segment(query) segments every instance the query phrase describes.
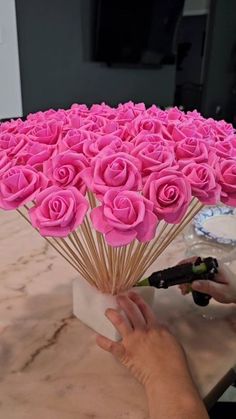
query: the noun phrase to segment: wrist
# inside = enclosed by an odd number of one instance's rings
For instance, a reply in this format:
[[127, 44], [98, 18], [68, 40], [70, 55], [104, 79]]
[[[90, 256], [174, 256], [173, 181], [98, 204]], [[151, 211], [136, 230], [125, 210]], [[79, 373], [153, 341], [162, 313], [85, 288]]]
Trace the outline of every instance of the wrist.
[[179, 368], [166, 369], [161, 371], [156, 371], [146, 380], [145, 385], [145, 389], [147, 396], [153, 397], [153, 395], [157, 393], [162, 394], [167, 394], [173, 390], [176, 394], [176, 389], [181, 388], [181, 393], [182, 395], [182, 390], [186, 389], [188, 393], [192, 389], [196, 392], [196, 388], [194, 383], [190, 372], [187, 365], [182, 364]]

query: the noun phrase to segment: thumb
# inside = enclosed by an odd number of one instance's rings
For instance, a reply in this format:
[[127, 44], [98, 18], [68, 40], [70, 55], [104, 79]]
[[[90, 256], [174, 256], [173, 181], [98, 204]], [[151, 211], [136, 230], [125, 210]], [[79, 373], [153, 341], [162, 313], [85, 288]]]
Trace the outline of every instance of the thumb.
[[203, 280], [199, 281], [194, 281], [192, 284], [192, 289], [200, 292], [208, 294], [213, 297], [217, 294], [219, 294], [225, 286], [225, 284], [223, 284], [215, 282], [208, 280]]

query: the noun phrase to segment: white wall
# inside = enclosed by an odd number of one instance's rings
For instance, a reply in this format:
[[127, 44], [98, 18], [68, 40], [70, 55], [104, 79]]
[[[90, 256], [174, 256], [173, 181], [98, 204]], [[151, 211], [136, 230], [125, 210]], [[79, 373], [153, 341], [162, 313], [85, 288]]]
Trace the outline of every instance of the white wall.
[[21, 86], [20, 81], [19, 61], [18, 54], [17, 32], [16, 23], [15, 4], [15, 0], [0, 0], [0, 119], [22, 116]]

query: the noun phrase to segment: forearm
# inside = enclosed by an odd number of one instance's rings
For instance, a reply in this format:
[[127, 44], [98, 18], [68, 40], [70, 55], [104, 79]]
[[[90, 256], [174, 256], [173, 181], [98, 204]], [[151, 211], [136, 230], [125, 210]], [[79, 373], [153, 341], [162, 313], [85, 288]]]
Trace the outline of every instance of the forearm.
[[166, 377], [161, 380], [156, 379], [154, 383], [147, 386], [146, 390], [148, 401], [150, 415], [150, 419], [210, 419], [203, 403], [192, 380], [190, 375], [187, 374], [180, 377]]

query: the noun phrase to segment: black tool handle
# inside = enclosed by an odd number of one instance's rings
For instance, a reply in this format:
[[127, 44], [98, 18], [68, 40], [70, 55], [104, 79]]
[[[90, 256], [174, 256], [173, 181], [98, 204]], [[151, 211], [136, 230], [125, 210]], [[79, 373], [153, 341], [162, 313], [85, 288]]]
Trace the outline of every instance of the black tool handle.
[[210, 300], [212, 297], [208, 294], [203, 293], [196, 291], [193, 290], [192, 292], [192, 296], [195, 303], [196, 304], [203, 307], [207, 306], [209, 304]]

